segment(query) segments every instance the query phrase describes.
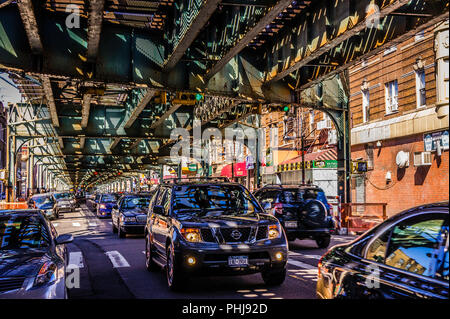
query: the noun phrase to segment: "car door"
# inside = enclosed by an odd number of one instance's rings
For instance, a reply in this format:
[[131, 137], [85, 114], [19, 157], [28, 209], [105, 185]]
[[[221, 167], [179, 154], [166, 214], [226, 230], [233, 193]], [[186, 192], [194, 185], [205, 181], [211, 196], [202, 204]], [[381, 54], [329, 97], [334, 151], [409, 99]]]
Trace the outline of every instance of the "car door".
[[[397, 299], [408, 298], [448, 298], [448, 248], [445, 256], [445, 243], [448, 239], [448, 214], [438, 213], [423, 213], [408, 218], [394, 225], [370, 242], [367, 248], [365, 258], [365, 267], [361, 270], [362, 276], [356, 282], [360, 289], [358, 293], [362, 296], [372, 296], [378, 298], [393, 298]], [[444, 269], [440, 277], [438, 269]], [[447, 262], [445, 267], [445, 257]]]
[[153, 241], [157, 249], [160, 254], [165, 255], [165, 239], [163, 236], [163, 224], [161, 219], [162, 215], [154, 209], [156, 205], [157, 206], [162, 206], [163, 201], [167, 190], [165, 187], [161, 187], [156, 196], [156, 200], [152, 208], [151, 221], [150, 231], [152, 235]]
[[168, 188], [165, 193], [161, 203], [161, 206], [163, 206], [163, 215], [159, 215], [159, 224], [161, 232], [162, 242], [163, 243], [165, 243], [167, 238], [170, 237], [170, 233], [172, 224], [171, 219], [171, 209], [172, 189]]
[[123, 200], [124, 199], [120, 199], [117, 203], [117, 207], [115, 208], [113, 207], [111, 211], [112, 223], [116, 226], [118, 226], [119, 225], [118, 220], [120, 216], [120, 210]]

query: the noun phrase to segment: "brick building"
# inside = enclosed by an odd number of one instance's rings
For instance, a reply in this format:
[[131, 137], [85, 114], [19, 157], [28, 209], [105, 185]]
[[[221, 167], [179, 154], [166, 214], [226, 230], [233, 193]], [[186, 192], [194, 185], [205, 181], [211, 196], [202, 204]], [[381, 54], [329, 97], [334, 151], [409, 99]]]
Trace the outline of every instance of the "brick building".
[[416, 205], [449, 199], [448, 106], [449, 102], [448, 69], [448, 19], [447, 21], [417, 34], [412, 38], [358, 63], [349, 69], [350, 91], [350, 103], [352, 127], [351, 134], [351, 145], [352, 160], [367, 160], [369, 170], [365, 173], [352, 175], [352, 202], [367, 203], [387, 203], [387, 214], [391, 215], [405, 209]]
[[304, 139], [303, 146], [305, 154], [305, 182], [316, 184], [323, 188], [328, 196], [337, 196], [337, 173], [336, 132], [334, 124], [326, 114], [320, 111], [300, 107], [289, 115], [284, 112], [268, 112], [262, 115], [261, 124], [265, 132], [265, 165], [262, 170], [262, 184], [300, 184], [302, 180], [302, 168], [301, 143], [300, 136], [303, 135]]

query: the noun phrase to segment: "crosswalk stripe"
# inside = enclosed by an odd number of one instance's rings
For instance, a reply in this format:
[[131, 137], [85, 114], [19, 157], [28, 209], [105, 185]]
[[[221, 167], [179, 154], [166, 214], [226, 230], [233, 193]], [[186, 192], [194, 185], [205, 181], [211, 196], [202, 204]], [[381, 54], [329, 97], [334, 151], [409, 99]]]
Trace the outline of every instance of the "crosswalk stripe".
[[53, 226], [56, 227], [58, 226], [58, 223], [53, 223]]
[[74, 222], [71, 224], [75, 227], [80, 227], [81, 226], [80, 223], [76, 222]]
[[70, 252], [69, 255], [69, 265], [78, 267], [79, 268], [83, 268], [84, 266], [83, 261], [83, 257], [81, 252]]
[[302, 257], [307, 258], [315, 259], [319, 260], [321, 257], [321, 255], [313, 255], [305, 254], [289, 251], [289, 255]]
[[130, 267], [130, 266], [126, 259], [117, 251], [107, 251], [106, 254], [110, 260], [113, 265], [114, 268], [126, 267]]
[[93, 222], [90, 222], [89, 224], [88, 222], [88, 226], [93, 227], [97, 226], [97, 224]]
[[318, 268], [311, 265], [295, 260], [292, 260], [288, 259], [288, 263], [295, 266], [306, 269], [316, 269]]

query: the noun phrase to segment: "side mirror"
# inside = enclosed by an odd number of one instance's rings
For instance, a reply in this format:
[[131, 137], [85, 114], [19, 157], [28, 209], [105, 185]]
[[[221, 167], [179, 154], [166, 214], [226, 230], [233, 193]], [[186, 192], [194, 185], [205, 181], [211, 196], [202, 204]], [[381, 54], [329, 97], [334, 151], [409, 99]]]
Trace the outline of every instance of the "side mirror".
[[73, 235], [69, 234], [64, 234], [59, 236], [54, 240], [56, 241], [56, 245], [58, 245], [70, 243], [73, 241]]
[[163, 206], [157, 205], [156, 204], [153, 208], [153, 212], [154, 214], [163, 215], [164, 210]]

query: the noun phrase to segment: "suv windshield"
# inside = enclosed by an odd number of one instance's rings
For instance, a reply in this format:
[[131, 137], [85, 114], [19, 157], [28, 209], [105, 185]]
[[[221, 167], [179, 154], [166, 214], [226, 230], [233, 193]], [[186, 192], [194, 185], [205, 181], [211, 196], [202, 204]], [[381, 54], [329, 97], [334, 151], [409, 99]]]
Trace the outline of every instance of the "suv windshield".
[[125, 209], [144, 208], [148, 207], [151, 199], [150, 197], [125, 197], [122, 201], [121, 209]]
[[243, 187], [236, 185], [188, 185], [184, 186], [175, 186], [173, 200], [173, 213], [187, 212], [201, 216], [209, 216], [209, 217], [225, 215], [240, 215], [251, 214], [260, 209], [257, 203], [250, 193]]
[[103, 195], [100, 201], [103, 203], [109, 203], [116, 202], [117, 200], [117, 196], [112, 194], [106, 194], [108, 195]]
[[54, 196], [56, 200], [68, 200], [72, 199], [72, 194], [68, 193], [55, 193]]
[[50, 240], [47, 232], [44, 226], [37, 217], [33, 216], [13, 215], [0, 215], [0, 250], [5, 250], [25, 248], [37, 248], [48, 247]]

